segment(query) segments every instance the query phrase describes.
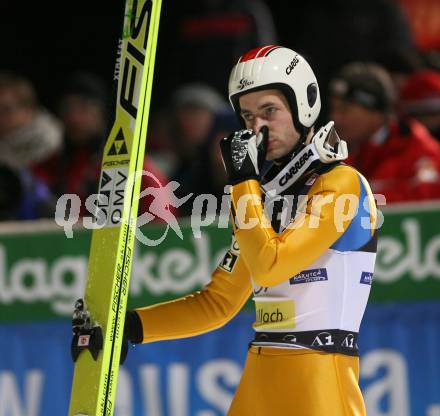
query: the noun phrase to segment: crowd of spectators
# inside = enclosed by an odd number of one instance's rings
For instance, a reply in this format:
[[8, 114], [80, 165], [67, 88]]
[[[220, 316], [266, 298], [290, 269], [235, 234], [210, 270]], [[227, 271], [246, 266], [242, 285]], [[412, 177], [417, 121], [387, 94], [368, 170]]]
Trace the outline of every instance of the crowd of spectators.
[[[347, 141], [349, 149], [349, 158], [346, 162], [354, 167], [367, 177], [374, 193], [384, 195], [387, 203], [436, 199], [440, 199], [440, 143], [429, 131], [427, 126], [416, 120], [408, 110], [406, 90], [420, 76], [420, 72], [415, 72], [404, 85], [403, 94], [398, 94], [391, 77], [383, 67], [375, 63], [353, 62], [343, 67], [331, 81], [329, 90], [330, 110], [329, 117], [334, 120], [339, 134]], [[429, 90], [428, 94], [435, 93], [435, 90]], [[440, 72], [436, 76], [440, 79]], [[425, 96], [422, 101], [429, 98]]]
[[[367, 177], [375, 193], [384, 195], [388, 203], [440, 199], [440, 66], [414, 43], [408, 26], [399, 8], [384, 0], [375, 8], [358, 9], [335, 2], [339, 12], [336, 16], [333, 9], [328, 11], [337, 20], [326, 19], [319, 1], [313, 1], [307, 7], [316, 17], [303, 43], [297, 39], [284, 39], [282, 43], [295, 49], [314, 60], [319, 40], [325, 38], [335, 46], [342, 43], [343, 31], [334, 25], [351, 13], [364, 18], [364, 26], [349, 27], [356, 39], [365, 39], [362, 49], [339, 48], [334, 54], [332, 61], [322, 65], [323, 75], [319, 80], [323, 95], [322, 122], [333, 119], [340, 136], [348, 142], [350, 157], [347, 163], [351, 164]], [[153, 174], [143, 178], [142, 189], [163, 186], [172, 181], [179, 183], [174, 194], [158, 193], [175, 215], [190, 216], [193, 200], [199, 194], [214, 194], [219, 202], [225, 190], [226, 180], [219, 152], [219, 140], [240, 127], [227, 101], [227, 76], [231, 61], [253, 46], [277, 42], [276, 24], [264, 2], [200, 0], [193, 9], [184, 11], [175, 18], [176, 40], [171, 61], [185, 63], [177, 73], [157, 71], [158, 86], [170, 81], [177, 83], [166, 97], [162, 96], [159, 108], [153, 108], [148, 135], [144, 170]], [[77, 193], [83, 202], [88, 196], [97, 192], [102, 152], [109, 130], [112, 104], [108, 85], [92, 72], [86, 71], [66, 75], [64, 85], [58, 90], [56, 102], [50, 110], [41, 105], [30, 79], [0, 69], [0, 220], [21, 220], [53, 217], [57, 200], [62, 194]], [[395, 35], [373, 31], [377, 15], [394, 21]], [[375, 53], [371, 51], [381, 35], [388, 45]], [[140, 202], [140, 213], [148, 212], [151, 196]], [[173, 209], [175, 197], [186, 202]]]

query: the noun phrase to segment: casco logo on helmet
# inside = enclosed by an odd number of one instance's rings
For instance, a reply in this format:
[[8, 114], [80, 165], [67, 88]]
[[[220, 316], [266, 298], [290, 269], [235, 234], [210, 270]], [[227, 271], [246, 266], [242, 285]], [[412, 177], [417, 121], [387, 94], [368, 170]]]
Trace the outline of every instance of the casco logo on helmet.
[[238, 90], [242, 90], [242, 89], [251, 85], [254, 84], [254, 81], [250, 81], [244, 78], [243, 78], [239, 81], [239, 85], [237, 87]]
[[290, 63], [286, 68], [286, 73], [288, 76], [299, 62], [298, 55], [295, 55], [291, 62]]

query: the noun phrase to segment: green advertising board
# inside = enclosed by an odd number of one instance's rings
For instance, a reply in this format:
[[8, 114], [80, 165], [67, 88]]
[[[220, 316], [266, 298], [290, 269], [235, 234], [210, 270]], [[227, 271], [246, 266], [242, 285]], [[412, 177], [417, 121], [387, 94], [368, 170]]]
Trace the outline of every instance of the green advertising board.
[[[0, 321], [38, 320], [70, 317], [74, 301], [82, 296], [86, 277], [91, 231], [81, 228], [73, 229], [73, 238], [67, 238], [62, 228], [46, 223], [29, 223], [24, 225], [4, 226], [0, 227]], [[168, 225], [147, 225], [138, 230], [130, 290], [129, 307], [152, 304], [184, 295], [201, 288], [210, 280], [211, 273], [218, 263], [230, 241], [230, 229], [213, 225], [201, 227], [201, 233], [189, 222], [181, 222], [182, 239]], [[416, 301], [440, 299], [440, 203], [436, 204], [400, 205], [384, 210], [385, 219], [380, 229], [376, 267], [370, 302]]]
[[[2, 230], [0, 236], [0, 321], [35, 320], [70, 316], [75, 299], [82, 297], [87, 273], [87, 259], [92, 231], [84, 229], [74, 229], [72, 238], [67, 238], [61, 228], [49, 225], [34, 232], [30, 223], [23, 227], [19, 226], [14, 230]], [[183, 239], [164, 225], [151, 225], [140, 229], [142, 241], [146, 238], [155, 243], [167, 234], [162, 243], [150, 247], [137, 240], [135, 250], [130, 290], [129, 306], [146, 305], [174, 298], [198, 289], [208, 282], [212, 271], [223, 255], [230, 241], [230, 230], [207, 227], [203, 228], [200, 238], [195, 238], [190, 224], [180, 226]]]
[[378, 252], [374, 276], [375, 282], [372, 287], [371, 300], [375, 302], [400, 301], [414, 301], [440, 299], [440, 203], [420, 203], [418, 204], [401, 204], [385, 208], [384, 213], [384, 222], [379, 231]]

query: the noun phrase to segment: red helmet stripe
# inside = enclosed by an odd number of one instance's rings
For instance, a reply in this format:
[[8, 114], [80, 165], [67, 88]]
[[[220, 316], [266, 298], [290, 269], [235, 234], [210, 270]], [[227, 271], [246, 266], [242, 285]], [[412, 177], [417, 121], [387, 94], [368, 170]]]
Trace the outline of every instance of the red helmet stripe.
[[240, 58], [239, 62], [244, 62], [258, 57], [262, 57], [266, 56], [269, 52], [275, 48], [276, 48], [280, 47], [276, 45], [269, 45], [267, 46], [255, 48], [249, 51]]

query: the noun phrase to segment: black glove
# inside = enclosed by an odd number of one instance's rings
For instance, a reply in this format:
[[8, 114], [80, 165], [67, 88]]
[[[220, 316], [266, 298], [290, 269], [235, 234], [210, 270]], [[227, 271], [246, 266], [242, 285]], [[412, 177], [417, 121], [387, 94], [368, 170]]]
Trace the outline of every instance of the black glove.
[[125, 360], [128, 353], [129, 341], [133, 344], [138, 344], [142, 342], [143, 338], [143, 330], [141, 321], [139, 315], [135, 311], [131, 310], [127, 310], [125, 319], [123, 339], [121, 350], [120, 364], [123, 364]]
[[[93, 323], [90, 314], [85, 305], [83, 299], [78, 299], [75, 303], [75, 307], [72, 320], [72, 326], [73, 336], [71, 346], [71, 353], [74, 363], [83, 349], [88, 349], [96, 361], [99, 352], [103, 347], [103, 337], [101, 327]], [[128, 353], [129, 342], [134, 344], [141, 343], [143, 339], [143, 332], [141, 320], [135, 311], [127, 310], [125, 318], [124, 331], [122, 343], [121, 347], [120, 364], [124, 362]]]
[[260, 180], [260, 173], [266, 157], [268, 140], [268, 130], [267, 126], [263, 126], [257, 135], [251, 129], [236, 131], [220, 142], [221, 152], [224, 165], [231, 185], [234, 185], [243, 181], [251, 179]]

